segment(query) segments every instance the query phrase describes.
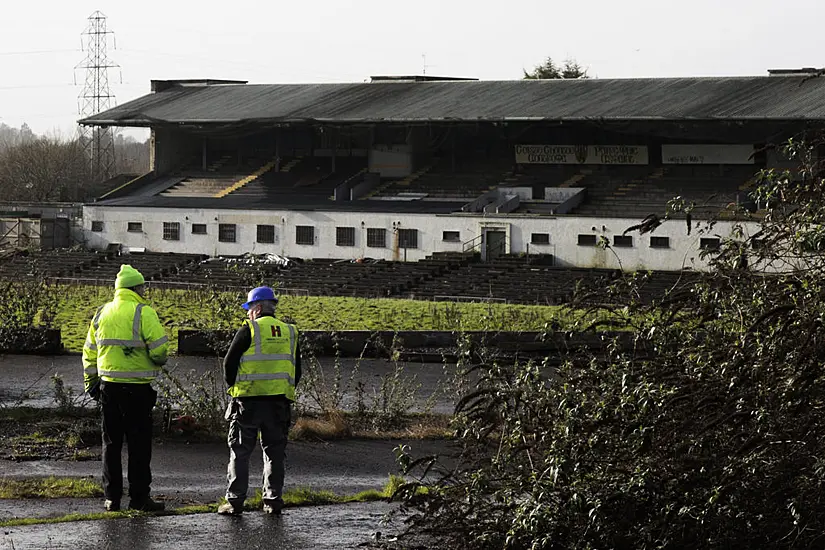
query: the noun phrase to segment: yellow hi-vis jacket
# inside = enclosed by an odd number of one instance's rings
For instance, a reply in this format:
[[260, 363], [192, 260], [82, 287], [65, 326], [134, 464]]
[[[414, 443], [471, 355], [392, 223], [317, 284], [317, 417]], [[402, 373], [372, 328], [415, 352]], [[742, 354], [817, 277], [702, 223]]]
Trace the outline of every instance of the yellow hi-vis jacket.
[[99, 379], [109, 382], [144, 384], [149, 383], [155, 379], [162, 365], [166, 363], [168, 350], [168, 339], [155, 311], [138, 294], [128, 289], [119, 289], [115, 291], [114, 300], [99, 308], [90, 325], [83, 350], [84, 383], [87, 393]]
[[252, 344], [241, 357], [237, 377], [234, 385], [229, 388], [228, 393], [233, 397], [241, 397], [283, 395], [291, 401], [295, 401], [295, 367], [298, 338], [298, 329], [293, 325], [285, 323], [273, 317], [264, 316], [256, 320], [248, 320], [244, 322], [250, 328]]

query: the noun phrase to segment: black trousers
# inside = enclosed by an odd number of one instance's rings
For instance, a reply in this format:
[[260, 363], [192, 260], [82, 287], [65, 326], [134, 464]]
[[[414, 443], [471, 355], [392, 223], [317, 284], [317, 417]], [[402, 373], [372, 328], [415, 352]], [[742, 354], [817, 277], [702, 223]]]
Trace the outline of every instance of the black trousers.
[[141, 500], [149, 497], [151, 478], [152, 410], [156, 402], [157, 392], [148, 384], [137, 384], [102, 382], [101, 387], [102, 423], [102, 437], [103, 485], [105, 498], [109, 500], [120, 501], [123, 494], [123, 479], [121, 457], [124, 437], [127, 441], [128, 453], [128, 467], [129, 497], [134, 500]]

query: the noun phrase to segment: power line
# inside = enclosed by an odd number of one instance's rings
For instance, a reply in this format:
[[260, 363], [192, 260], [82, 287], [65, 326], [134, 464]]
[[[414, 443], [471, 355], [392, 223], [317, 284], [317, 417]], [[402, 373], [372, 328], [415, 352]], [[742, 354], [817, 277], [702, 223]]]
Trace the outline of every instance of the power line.
[[[77, 84], [67, 83], [63, 84], [34, 84], [24, 85], [0, 86], [0, 91], [9, 90], [41, 89], [73, 87]], [[148, 89], [148, 84], [138, 84], [127, 82], [113, 85], [121, 89], [135, 89], [139, 88]]]
[[64, 53], [76, 53], [82, 50], [72, 49], [55, 49], [53, 50], [42, 50], [20, 51], [16, 51], [0, 52], [0, 56], [14, 56], [37, 55], [45, 54]]

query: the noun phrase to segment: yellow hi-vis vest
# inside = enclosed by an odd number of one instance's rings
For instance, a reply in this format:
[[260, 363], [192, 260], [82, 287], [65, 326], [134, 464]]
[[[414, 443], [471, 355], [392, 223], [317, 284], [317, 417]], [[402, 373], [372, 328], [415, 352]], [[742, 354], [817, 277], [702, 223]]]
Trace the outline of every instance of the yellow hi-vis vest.
[[108, 382], [146, 384], [154, 380], [167, 358], [168, 339], [155, 311], [147, 305], [144, 299], [129, 289], [118, 289], [115, 293], [114, 300], [100, 307], [90, 325], [83, 351], [84, 380], [87, 392], [98, 378]]
[[239, 368], [235, 383], [227, 392], [233, 397], [241, 397], [283, 395], [291, 401], [295, 401], [295, 367], [298, 336], [298, 329], [293, 325], [285, 323], [273, 317], [266, 316], [255, 320], [248, 320], [244, 323], [250, 328], [252, 343], [248, 350], [241, 356]]

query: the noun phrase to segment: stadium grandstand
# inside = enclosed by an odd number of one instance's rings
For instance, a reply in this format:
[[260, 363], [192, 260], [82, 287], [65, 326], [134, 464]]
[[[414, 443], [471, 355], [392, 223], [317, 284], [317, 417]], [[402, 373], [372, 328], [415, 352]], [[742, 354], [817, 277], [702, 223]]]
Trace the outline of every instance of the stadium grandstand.
[[[283, 287], [299, 293], [353, 296], [409, 296], [433, 299], [466, 296], [525, 303], [557, 303], [566, 300], [577, 281], [610, 276], [618, 269], [669, 272], [704, 268], [703, 250], [714, 248], [741, 221], [747, 232], [760, 212], [749, 194], [760, 169], [793, 167], [774, 146], [801, 132], [821, 129], [825, 119], [825, 82], [816, 71], [804, 70], [749, 77], [488, 81], [423, 76], [375, 77], [364, 83], [252, 85], [239, 80], [152, 80], [150, 94], [80, 121], [84, 125], [150, 128], [152, 168], [82, 207], [81, 238], [87, 250], [70, 261], [56, 261], [44, 252], [40, 264], [30, 258], [5, 262], [0, 276], [16, 276], [41, 264], [50, 277], [105, 280], [119, 262], [118, 253], [130, 253], [154, 283], [183, 286], [198, 284], [243, 285], [233, 260], [252, 253], [279, 259], [265, 266]], [[669, 219], [647, 234], [625, 231], [652, 213], [661, 217], [675, 196], [693, 206], [693, 219], [728, 214], [708, 232], [687, 232], [681, 219]], [[678, 273], [650, 281], [651, 296]]]

